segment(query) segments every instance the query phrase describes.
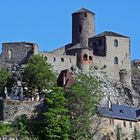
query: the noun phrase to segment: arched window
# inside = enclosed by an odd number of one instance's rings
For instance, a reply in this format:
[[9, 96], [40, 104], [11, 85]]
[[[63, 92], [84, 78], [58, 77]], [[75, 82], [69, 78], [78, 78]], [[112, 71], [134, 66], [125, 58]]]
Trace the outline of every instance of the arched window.
[[55, 63], [56, 59], [54, 56], [54, 59], [53, 57]]
[[114, 46], [117, 47], [118, 47], [118, 40], [116, 38], [114, 41]]
[[64, 58], [61, 58], [61, 62], [64, 62]]
[[83, 55], [83, 60], [86, 61], [88, 60], [88, 55], [86, 54]]
[[9, 49], [8, 52], [8, 58], [11, 59], [12, 59], [12, 53], [13, 53], [12, 49]]
[[118, 64], [118, 57], [115, 57], [114, 60], [114, 64]]
[[89, 56], [89, 60], [92, 61], [92, 56]]

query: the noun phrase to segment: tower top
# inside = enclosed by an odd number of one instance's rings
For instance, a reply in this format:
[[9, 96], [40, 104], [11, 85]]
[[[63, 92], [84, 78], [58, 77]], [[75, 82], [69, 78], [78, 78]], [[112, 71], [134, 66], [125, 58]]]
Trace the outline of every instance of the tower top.
[[86, 13], [84, 12], [94, 14], [96, 14], [87, 9], [83, 8], [82, 8], [73, 13], [73, 14], [82, 13]]

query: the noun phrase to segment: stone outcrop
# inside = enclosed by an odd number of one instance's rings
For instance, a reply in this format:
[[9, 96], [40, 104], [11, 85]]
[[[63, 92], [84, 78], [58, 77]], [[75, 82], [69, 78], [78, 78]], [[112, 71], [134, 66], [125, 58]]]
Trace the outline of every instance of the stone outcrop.
[[101, 81], [101, 89], [104, 95], [104, 99], [103, 97], [101, 104], [103, 106], [108, 104], [106, 103], [110, 100], [112, 103], [125, 104], [134, 106], [138, 106], [138, 103], [139, 101], [137, 97], [136, 90], [135, 92], [132, 88], [125, 84], [108, 78], [108, 76], [103, 72], [99, 70], [92, 70], [91, 74], [97, 78], [97, 79]]

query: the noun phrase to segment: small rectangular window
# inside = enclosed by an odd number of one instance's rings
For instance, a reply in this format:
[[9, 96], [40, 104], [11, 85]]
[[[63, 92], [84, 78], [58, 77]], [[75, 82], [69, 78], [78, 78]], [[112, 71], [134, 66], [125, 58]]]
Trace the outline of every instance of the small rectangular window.
[[110, 118], [110, 119], [109, 122], [110, 120], [110, 125], [114, 125], [114, 119]]
[[132, 128], [132, 122], [129, 122], [130, 128]]
[[126, 121], [123, 121], [123, 126], [126, 127]]
[[83, 26], [79, 25], [79, 30], [80, 34], [82, 31], [82, 27]]
[[87, 13], [85, 13], [85, 17], [87, 17]]

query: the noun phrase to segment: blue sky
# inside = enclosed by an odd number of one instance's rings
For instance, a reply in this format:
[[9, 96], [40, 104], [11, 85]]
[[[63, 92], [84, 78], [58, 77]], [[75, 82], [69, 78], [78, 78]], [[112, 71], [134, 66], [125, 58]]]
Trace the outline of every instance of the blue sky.
[[41, 51], [46, 50], [52, 50], [56, 48], [64, 45], [71, 42], [71, 13], [83, 7], [89, 9], [95, 13], [96, 15], [95, 19], [96, 33], [97, 34], [104, 31], [112, 31], [117, 32], [130, 37], [131, 39], [131, 59], [140, 58], [140, 27], [139, 29], [140, 21], [140, 0], [0, 0], [0, 49], [3, 42], [24, 41], [34, 42], [38, 44]]

